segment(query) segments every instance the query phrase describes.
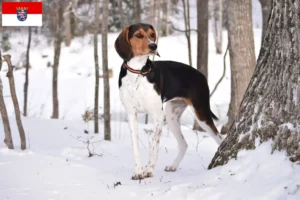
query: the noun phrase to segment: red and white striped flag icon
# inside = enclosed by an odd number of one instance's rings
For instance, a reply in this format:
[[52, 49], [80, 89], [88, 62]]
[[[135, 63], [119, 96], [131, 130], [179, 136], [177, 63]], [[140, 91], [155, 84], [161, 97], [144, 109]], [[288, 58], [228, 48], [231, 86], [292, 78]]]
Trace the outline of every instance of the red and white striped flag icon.
[[42, 26], [42, 2], [2, 2], [2, 26]]

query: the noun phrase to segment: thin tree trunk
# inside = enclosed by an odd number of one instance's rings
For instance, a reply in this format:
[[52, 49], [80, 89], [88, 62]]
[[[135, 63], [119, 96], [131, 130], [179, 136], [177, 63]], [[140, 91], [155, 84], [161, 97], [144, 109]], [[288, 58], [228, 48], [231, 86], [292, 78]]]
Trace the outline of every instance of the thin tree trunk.
[[262, 143], [271, 140], [272, 153], [276, 150], [281, 151], [285, 151], [290, 160], [294, 162], [300, 160], [300, 131], [299, 127], [300, 115], [300, 87], [299, 83], [300, 69], [300, 37], [300, 23], [299, 19], [300, 7], [300, 1], [280, 0], [273, 0], [271, 5], [270, 18], [265, 34], [264, 40], [253, 76], [245, 94], [238, 114], [233, 125], [229, 128], [228, 135], [217, 151], [209, 166], [211, 168], [227, 163], [230, 158], [236, 158], [239, 151], [243, 149], [254, 149]]
[[26, 55], [26, 68], [25, 75], [24, 92], [24, 97], [23, 114], [25, 116], [27, 116], [27, 111], [28, 97], [28, 93], [29, 77], [29, 69], [30, 65], [29, 61], [30, 55], [31, 36], [32, 34], [31, 27], [28, 27], [28, 39]]
[[222, 14], [223, 10], [222, 5], [223, 0], [214, 0], [213, 3], [213, 26], [214, 38], [216, 50], [217, 55], [218, 54], [222, 54], [222, 22]]
[[14, 80], [13, 71], [13, 67], [11, 63], [11, 57], [9, 54], [3, 56], [4, 60], [7, 62], [8, 68], [7, 76], [9, 80], [10, 91], [14, 107], [16, 120], [17, 125], [20, 137], [21, 143], [21, 149], [24, 150], [26, 149], [26, 142], [25, 131], [24, 131], [22, 123], [21, 118], [20, 110], [16, 93]]
[[261, 44], [263, 41], [263, 37], [264, 37], [267, 24], [269, 15], [270, 6], [271, 0], [259, 0], [261, 4], [262, 14], [262, 19], [263, 23], [262, 30], [262, 39], [261, 42], [262, 40]]
[[107, 44], [108, 24], [108, 6], [109, 0], [103, 0], [103, 4], [102, 31], [102, 59], [103, 71], [104, 91], [104, 129], [105, 135], [104, 139], [107, 140], [111, 140], [111, 135], [110, 114], [110, 88], [109, 83], [108, 62], [108, 53]]
[[123, 21], [124, 17], [122, 5], [123, 0], [119, 0], [118, 3], [118, 7], [120, 18], [120, 27], [123, 28], [124, 26]]
[[70, 46], [72, 38], [71, 23], [72, 4], [72, 2], [69, 2], [69, 4], [64, 15], [65, 32], [64, 36], [65, 36], [64, 38], [65, 44], [67, 47]]
[[[9, 120], [5, 103], [3, 95], [3, 86], [2, 81], [0, 76], [0, 109], [3, 126], [5, 135], [4, 143], [7, 145], [8, 149], [14, 149], [13, 141], [11, 133], [10, 125]], [[0, 52], [0, 72], [2, 68], [2, 59], [1, 50]]]
[[231, 68], [231, 99], [229, 108], [227, 116], [228, 116], [228, 122], [222, 127], [221, 134], [225, 134], [228, 130], [238, 112], [239, 107], [244, 94], [252, 76], [255, 65], [254, 41], [253, 36], [252, 17], [252, 13], [251, 0], [229, 0], [228, 3], [228, 18], [229, 22], [228, 27], [228, 32], [229, 48]]
[[[98, 120], [99, 112], [99, 77], [99, 72], [98, 53], [98, 38], [99, 14], [99, 0], [95, 0], [95, 10], [94, 35], [94, 53], [95, 71], [95, 87], [94, 106], [94, 133], [99, 133], [99, 118]], [[102, 41], [103, 43], [103, 39], [102, 37]], [[103, 27], [103, 24], [102, 25]]]
[[59, 109], [58, 90], [58, 72], [59, 62], [61, 50], [61, 41], [62, 43], [61, 31], [63, 19], [63, 8], [60, 2], [58, 0], [57, 2], [56, 15], [55, 19], [56, 29], [54, 45], [54, 57], [53, 72], [52, 89], [53, 107], [53, 111], [52, 118], [57, 119], [59, 118]]
[[141, 7], [140, 0], [135, 0], [136, 4], [136, 8], [135, 6], [136, 10], [136, 23], [141, 23]]
[[[202, 1], [197, 1], [197, 31], [198, 29], [197, 36], [197, 69], [202, 73], [208, 78], [208, 0], [200, 0]], [[193, 130], [204, 131], [199, 125], [195, 119], [194, 121]]]
[[183, 8], [184, 21], [185, 27], [185, 35], [187, 40], [188, 52], [189, 65], [192, 66], [192, 59], [191, 44], [190, 31], [191, 33], [190, 28], [190, 17], [189, 13], [190, 15], [189, 6], [189, 0], [185, 0], [187, 1], [187, 3], [183, 0], [182, 0]]

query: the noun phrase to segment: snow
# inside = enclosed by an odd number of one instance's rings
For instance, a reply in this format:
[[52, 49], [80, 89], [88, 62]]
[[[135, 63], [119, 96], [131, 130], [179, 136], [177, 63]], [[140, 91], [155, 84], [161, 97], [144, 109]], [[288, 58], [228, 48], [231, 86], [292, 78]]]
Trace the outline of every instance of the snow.
[[[290, 162], [284, 152], [275, 151], [271, 157], [271, 143], [263, 143], [254, 151], [243, 151], [238, 154], [237, 160], [232, 160], [226, 165], [210, 170], [206, 170], [217, 149], [217, 143], [206, 133], [194, 133], [191, 129], [193, 120], [191, 111], [186, 110], [181, 120], [183, 133], [189, 145], [187, 152], [177, 172], [165, 172], [163, 169], [172, 162], [177, 153], [177, 145], [175, 139], [165, 125], [160, 145], [159, 156], [153, 177], [139, 181], [134, 181], [130, 179], [133, 172], [133, 159], [130, 135], [125, 111], [120, 102], [117, 83], [119, 70], [122, 61], [115, 52], [113, 44], [118, 34], [109, 34], [108, 41], [109, 68], [113, 68], [113, 77], [110, 81], [111, 91], [112, 129], [112, 142], [104, 141], [102, 121], [100, 123], [100, 135], [92, 134], [93, 126], [92, 122], [85, 124], [81, 117], [85, 110], [93, 108], [94, 82], [94, 69], [92, 36], [88, 35], [82, 38], [75, 38], [69, 48], [63, 45], [59, 69], [59, 85], [60, 119], [56, 120], [50, 119], [52, 107], [51, 91], [52, 69], [47, 67], [47, 62], [53, 63], [53, 44], [48, 44], [46, 39], [39, 35], [33, 35], [33, 47], [31, 51], [30, 63], [32, 67], [30, 71], [28, 117], [22, 117], [27, 139], [28, 150], [20, 151], [19, 139], [5, 71], [8, 67], [4, 64], [1, 74], [4, 90], [5, 100], [10, 118], [10, 123], [14, 140], [15, 150], [9, 150], [0, 142], [0, 199], [27, 200], [64, 200], [69, 199], [78, 200], [87, 199], [91, 200], [102, 199], [179, 199], [196, 200], [200, 199], [217, 200], [221, 199], [230, 200], [249, 200], [300, 199], [300, 182], [299, 165]], [[183, 34], [159, 38], [158, 50], [161, 56], [160, 60], [172, 60], [188, 63], [188, 57], [185, 38]], [[217, 123], [218, 130], [227, 120], [226, 116], [230, 97], [230, 80], [229, 59], [228, 55], [227, 60], [226, 76], [211, 99], [212, 110], [220, 119]], [[223, 56], [215, 54], [213, 35], [209, 34], [209, 84], [211, 91], [221, 75], [223, 68]], [[139, 115], [140, 150], [143, 163], [146, 164], [148, 156], [151, 121], [148, 125], [144, 125], [144, 115]], [[11, 39], [13, 50], [6, 52], [12, 54], [12, 63], [17, 63], [24, 58], [27, 41], [26, 33], [22, 36], [12, 33]], [[15, 71], [16, 86], [20, 107], [23, 108], [23, 89], [25, 69]], [[254, 29], [256, 54], [259, 53], [261, 29]], [[196, 35], [192, 34], [193, 65], [196, 65]], [[88, 158], [87, 142], [91, 143], [89, 149], [97, 155]], [[102, 90], [103, 84], [101, 78], [100, 85], [100, 105], [103, 101]], [[227, 33], [224, 31], [224, 41], [223, 46], [224, 52], [227, 45]], [[99, 52], [101, 52], [101, 39], [99, 35]], [[101, 63], [101, 53], [99, 53], [99, 63]], [[84, 130], [88, 130], [90, 134], [84, 134]], [[1, 122], [0, 130], [4, 130]], [[121, 185], [114, 186], [118, 181]]]

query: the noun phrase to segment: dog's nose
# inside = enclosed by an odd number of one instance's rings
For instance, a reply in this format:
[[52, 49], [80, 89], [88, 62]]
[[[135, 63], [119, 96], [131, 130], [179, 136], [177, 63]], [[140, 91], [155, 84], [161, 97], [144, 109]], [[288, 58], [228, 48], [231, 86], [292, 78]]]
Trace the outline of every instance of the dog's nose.
[[157, 49], [157, 44], [153, 43], [152, 43], [148, 45], [149, 49], [153, 51]]

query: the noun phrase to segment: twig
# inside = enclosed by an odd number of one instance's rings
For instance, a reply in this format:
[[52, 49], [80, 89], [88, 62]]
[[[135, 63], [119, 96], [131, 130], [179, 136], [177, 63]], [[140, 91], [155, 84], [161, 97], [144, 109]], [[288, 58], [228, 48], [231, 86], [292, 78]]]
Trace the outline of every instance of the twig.
[[188, 32], [192, 31], [197, 32], [199, 31], [196, 29], [188, 29], [184, 30], [176, 28], [172, 22], [170, 21], [162, 20], [164, 21], [168, 24], [171, 24], [171, 27], [176, 31], [185, 33]]
[[216, 84], [213, 90], [210, 95], [210, 97], [212, 96], [221, 82], [225, 76], [226, 68], [226, 56], [229, 48], [229, 44], [228, 42], [227, 46], [224, 56], [223, 61], [224, 65], [223, 63], [223, 73], [221, 77], [217, 83]]

